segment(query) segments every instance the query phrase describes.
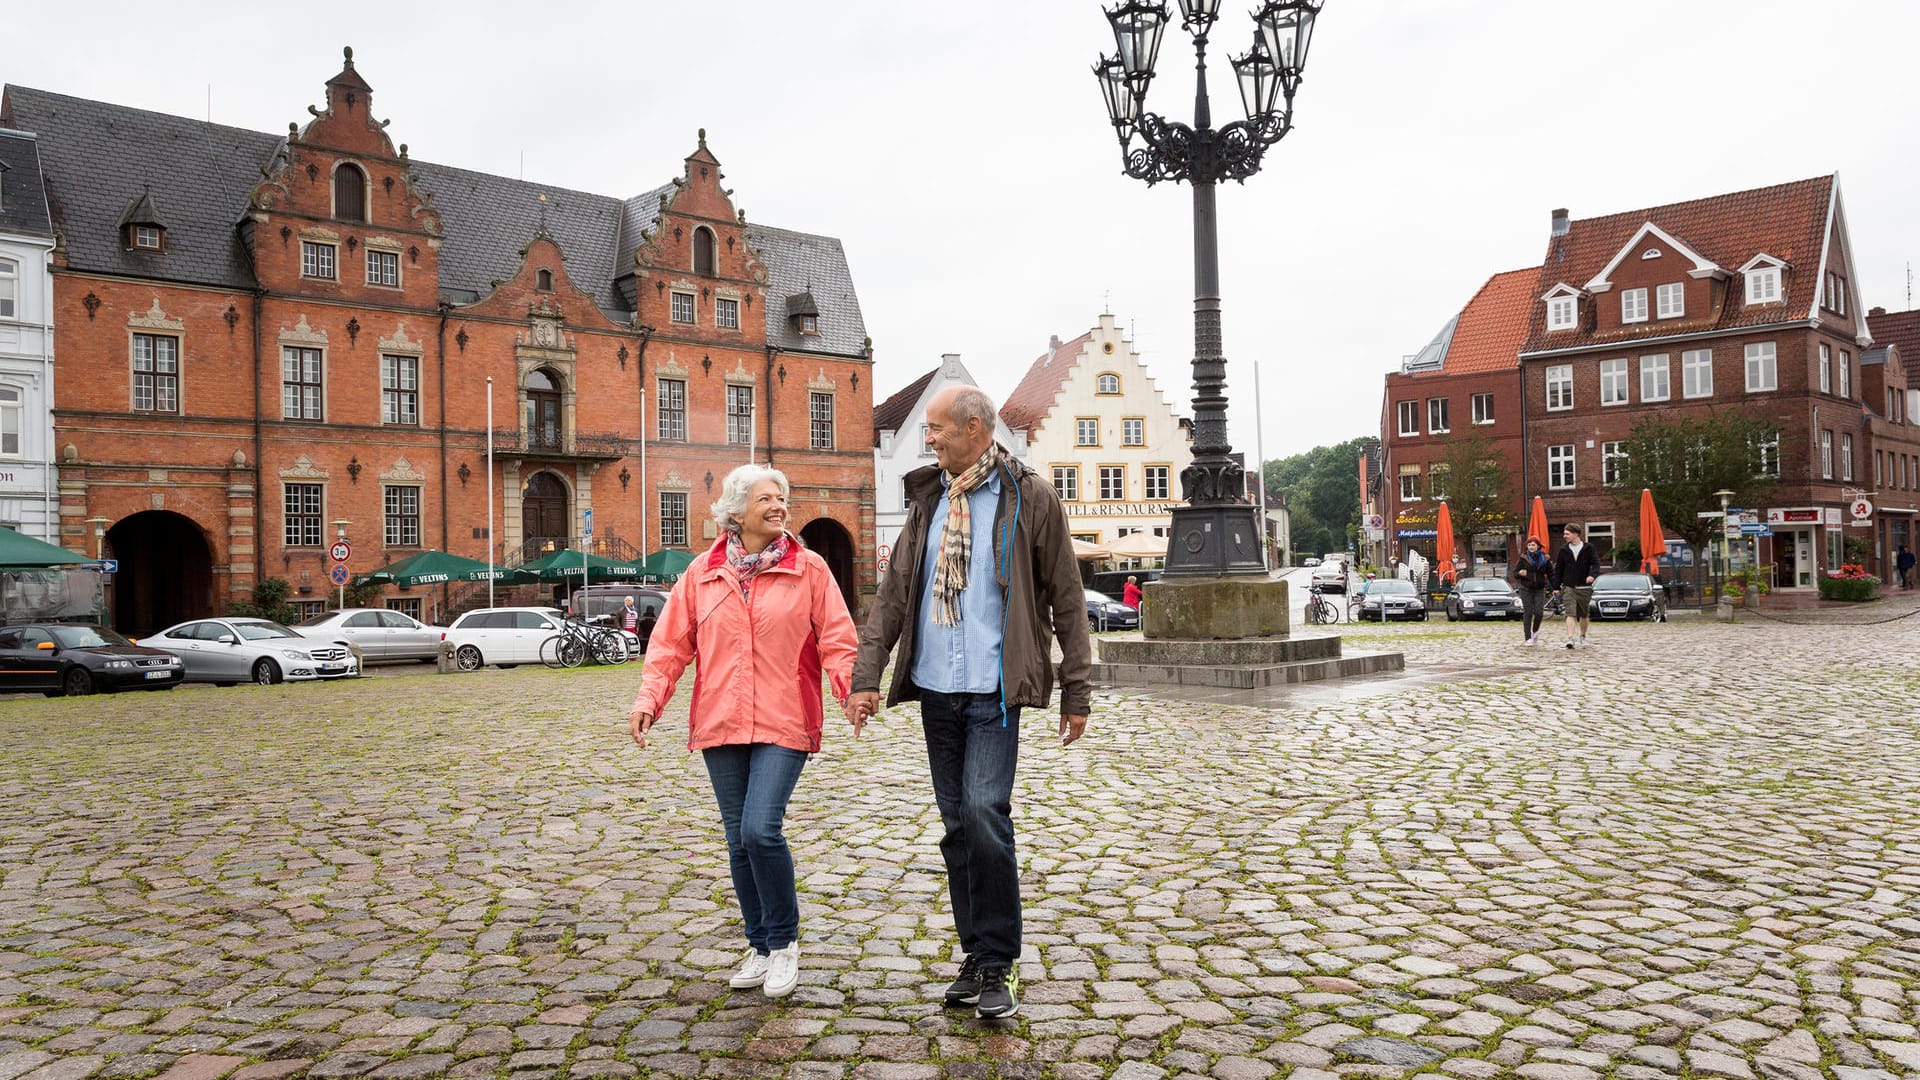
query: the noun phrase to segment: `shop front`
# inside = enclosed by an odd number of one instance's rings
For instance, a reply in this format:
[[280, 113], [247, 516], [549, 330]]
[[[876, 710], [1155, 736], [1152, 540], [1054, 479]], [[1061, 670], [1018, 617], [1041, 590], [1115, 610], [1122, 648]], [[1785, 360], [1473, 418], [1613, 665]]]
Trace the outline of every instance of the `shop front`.
[[1837, 570], [1841, 563], [1843, 546], [1841, 526], [1841, 509], [1836, 507], [1767, 508], [1766, 519], [1770, 533], [1771, 557], [1775, 568], [1774, 586], [1783, 589], [1811, 589], [1816, 587], [1821, 569]]

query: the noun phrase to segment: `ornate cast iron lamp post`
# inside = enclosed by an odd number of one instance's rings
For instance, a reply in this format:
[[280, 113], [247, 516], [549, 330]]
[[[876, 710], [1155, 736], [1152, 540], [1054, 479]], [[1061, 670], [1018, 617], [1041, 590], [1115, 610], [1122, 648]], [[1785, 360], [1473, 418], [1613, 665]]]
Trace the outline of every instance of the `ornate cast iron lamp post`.
[[1129, 0], [1106, 13], [1115, 33], [1117, 52], [1094, 67], [1120, 144], [1126, 173], [1151, 185], [1164, 180], [1189, 182], [1193, 192], [1195, 286], [1194, 461], [1181, 473], [1185, 506], [1175, 507], [1166, 576], [1264, 575], [1263, 525], [1245, 495], [1244, 468], [1232, 461], [1226, 423], [1225, 371], [1219, 293], [1215, 186], [1222, 180], [1241, 182], [1258, 172], [1265, 151], [1291, 131], [1292, 110], [1316, 18], [1324, 0], [1267, 0], [1254, 14], [1255, 40], [1249, 53], [1231, 60], [1248, 118], [1213, 128], [1206, 81], [1206, 46], [1222, 0], [1179, 0], [1183, 28], [1193, 36], [1196, 58], [1196, 101], [1192, 126], [1165, 119], [1144, 109], [1162, 34], [1172, 15], [1163, 1]]

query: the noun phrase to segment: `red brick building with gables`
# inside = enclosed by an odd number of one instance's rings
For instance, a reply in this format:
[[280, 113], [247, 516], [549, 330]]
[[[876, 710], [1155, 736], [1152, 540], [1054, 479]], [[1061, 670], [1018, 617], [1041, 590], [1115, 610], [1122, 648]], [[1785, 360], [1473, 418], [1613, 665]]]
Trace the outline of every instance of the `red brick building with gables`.
[[[390, 138], [350, 53], [307, 122], [274, 136], [9, 85], [0, 124], [37, 132], [60, 241], [54, 277], [59, 380], [54, 419], [63, 537], [77, 548], [92, 518], [106, 518], [108, 555], [120, 558], [114, 621], [136, 632], [223, 610], [267, 577], [286, 578], [310, 607], [325, 597], [336, 521], [347, 521], [355, 573], [434, 547], [510, 565], [581, 543], [583, 510], [595, 511], [594, 549], [625, 560], [662, 548], [701, 551], [713, 540], [707, 509], [725, 472], [751, 458], [784, 470], [793, 483], [793, 528], [829, 561], [854, 607], [872, 588], [871, 350], [842, 247], [832, 238], [747, 224], [704, 137], [671, 182], [632, 198], [602, 196], [421, 162]], [[445, 615], [448, 590], [391, 590], [385, 600], [429, 619]], [[494, 464], [486, 462], [491, 399]]]

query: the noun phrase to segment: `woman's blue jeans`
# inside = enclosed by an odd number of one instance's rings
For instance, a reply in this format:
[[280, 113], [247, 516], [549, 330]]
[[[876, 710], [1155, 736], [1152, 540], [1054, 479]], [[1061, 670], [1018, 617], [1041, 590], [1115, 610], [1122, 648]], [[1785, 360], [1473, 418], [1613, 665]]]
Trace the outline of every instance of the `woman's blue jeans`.
[[782, 830], [785, 811], [808, 754], [770, 743], [711, 747], [702, 752], [724, 825], [731, 875], [749, 943], [763, 955], [797, 940], [799, 915], [793, 860]]

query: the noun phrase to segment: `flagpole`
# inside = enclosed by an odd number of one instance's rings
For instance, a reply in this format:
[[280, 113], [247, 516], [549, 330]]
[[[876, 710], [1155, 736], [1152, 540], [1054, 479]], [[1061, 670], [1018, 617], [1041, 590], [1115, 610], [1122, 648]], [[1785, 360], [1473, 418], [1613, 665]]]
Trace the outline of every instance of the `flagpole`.
[[1265, 490], [1262, 409], [1258, 362], [1256, 358], [1253, 362], [1254, 390], [1255, 394], [1254, 402], [1256, 430], [1256, 455], [1259, 461], [1258, 470], [1258, 503], [1262, 544], [1263, 565], [1269, 569], [1267, 557], [1269, 547], [1267, 506]]
[[487, 536], [488, 562], [488, 607], [495, 607], [494, 538], [494, 517], [493, 406], [493, 379], [489, 375], [486, 379], [487, 390], [486, 409], [486, 441], [488, 516]]

